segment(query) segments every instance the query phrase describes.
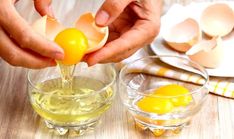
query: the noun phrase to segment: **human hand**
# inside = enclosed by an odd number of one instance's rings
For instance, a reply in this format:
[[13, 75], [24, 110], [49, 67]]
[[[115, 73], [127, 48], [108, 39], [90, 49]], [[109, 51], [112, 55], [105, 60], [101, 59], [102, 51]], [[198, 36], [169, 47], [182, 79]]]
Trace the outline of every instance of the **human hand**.
[[[33, 30], [29, 25], [24, 19], [20, 17], [19, 13], [15, 9], [14, 5], [18, 0], [0, 0], [0, 53], [0, 57], [1, 57], [10, 64], [14, 66], [20, 66], [30, 68], [42, 68], [57, 65], [53, 59], [62, 60], [64, 56], [62, 49], [53, 42], [46, 39], [33, 31]], [[46, 4], [43, 0], [35, 0], [35, 4], [39, 8], [36, 8], [40, 10], [41, 5]], [[51, 9], [45, 9], [41, 11], [49, 13]]]
[[[128, 57], [134, 53], [140, 48], [152, 42], [155, 37], [159, 32], [160, 22], [161, 8], [162, 0], [141, 0], [141, 2], [136, 2], [136, 0], [105, 0], [102, 6], [98, 11], [96, 15], [96, 24], [100, 26], [109, 26], [109, 37], [107, 42], [105, 46], [101, 49], [93, 53], [86, 55], [84, 59], [90, 66], [97, 63], [101, 63], [118, 62]], [[52, 0], [41, 0], [42, 2], [38, 4], [36, 2], [36, 9], [42, 14], [48, 14], [49, 4]]]
[[110, 29], [108, 41], [105, 46], [101, 49], [97, 51], [86, 56], [85, 59], [89, 65], [93, 65], [97, 63], [119, 62], [135, 53], [138, 49], [152, 42], [156, 35], [159, 33], [160, 23], [161, 6], [162, 2], [161, 0], [141, 0], [139, 3], [134, 0], [106, 0], [102, 6], [99, 10], [96, 15], [96, 24], [100, 26], [109, 26], [109, 31]]

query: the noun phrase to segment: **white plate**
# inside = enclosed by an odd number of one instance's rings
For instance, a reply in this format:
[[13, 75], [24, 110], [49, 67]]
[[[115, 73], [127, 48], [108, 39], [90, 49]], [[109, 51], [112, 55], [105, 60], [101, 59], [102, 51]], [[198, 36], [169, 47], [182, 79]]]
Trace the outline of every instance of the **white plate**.
[[[158, 55], [169, 55], [182, 56], [188, 58], [185, 54], [177, 52], [169, 48], [162, 38], [161, 32], [171, 25], [178, 23], [189, 17], [194, 19], [199, 22], [200, 16], [202, 12], [208, 5], [213, 4], [210, 2], [204, 2], [200, 3], [193, 3], [185, 7], [180, 5], [176, 4], [170, 8], [168, 12], [161, 18], [161, 30], [156, 40], [151, 44], [151, 48], [154, 53]], [[234, 31], [225, 37], [223, 42], [224, 52], [225, 55], [223, 61], [219, 67], [218, 68], [212, 69], [206, 68], [208, 73], [210, 76], [229, 77], [234, 77], [234, 62], [231, 61], [234, 61]], [[234, 9], [234, 2], [226, 2], [224, 3], [228, 3], [228, 5]], [[169, 64], [172, 62], [166, 61], [162, 59], [164, 62]]]

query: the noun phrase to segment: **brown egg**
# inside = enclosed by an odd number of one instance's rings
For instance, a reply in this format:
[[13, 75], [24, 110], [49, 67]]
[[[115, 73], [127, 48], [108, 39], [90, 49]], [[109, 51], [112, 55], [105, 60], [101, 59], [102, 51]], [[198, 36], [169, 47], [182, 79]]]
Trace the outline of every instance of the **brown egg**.
[[50, 40], [54, 40], [55, 36], [61, 31], [65, 28], [56, 20], [56, 19], [48, 17], [49, 16], [43, 16], [43, 17], [37, 20], [32, 24], [32, 28], [38, 33], [42, 35], [47, 37]]
[[232, 30], [234, 26], [234, 13], [232, 9], [226, 4], [222, 3], [217, 3], [209, 6], [202, 12], [201, 19], [201, 27], [202, 29], [207, 35], [212, 36], [224, 36], [230, 33]]
[[[95, 19], [93, 14], [91, 13], [86, 13], [82, 15], [81, 16], [75, 23], [75, 26], [76, 28], [84, 33], [88, 40], [88, 49], [85, 54], [90, 53], [96, 51], [104, 46], [108, 38], [109, 32], [108, 27], [97, 27], [95, 24]], [[49, 16], [42, 16], [44, 17], [40, 18], [33, 23], [32, 26], [33, 29], [40, 34], [51, 40], [54, 40], [55, 36], [61, 31], [65, 29], [56, 19], [48, 17]]]
[[108, 38], [108, 36], [109, 32], [108, 27], [100, 27], [96, 26], [95, 22], [95, 18], [93, 14], [89, 13], [85, 13], [87, 14], [84, 14], [77, 20], [75, 25], [77, 29], [78, 29], [84, 33], [88, 39], [89, 47], [86, 53], [90, 53], [99, 49], [104, 46]]
[[185, 52], [191, 48], [195, 43], [197, 43], [200, 38], [200, 32], [199, 25], [196, 20], [192, 19], [193, 18], [189, 18], [187, 19], [186, 19], [182, 22], [179, 23], [175, 25], [164, 33], [163, 32], [163, 37], [166, 42], [167, 42], [170, 47], [177, 51], [181, 52]]
[[220, 64], [222, 61], [223, 57], [223, 53], [224, 51], [222, 45], [222, 41], [220, 37], [216, 38], [215, 36], [213, 39], [209, 40], [203, 40], [195, 45], [189, 50], [186, 53], [190, 59], [200, 64], [205, 67], [210, 68], [217, 68]]

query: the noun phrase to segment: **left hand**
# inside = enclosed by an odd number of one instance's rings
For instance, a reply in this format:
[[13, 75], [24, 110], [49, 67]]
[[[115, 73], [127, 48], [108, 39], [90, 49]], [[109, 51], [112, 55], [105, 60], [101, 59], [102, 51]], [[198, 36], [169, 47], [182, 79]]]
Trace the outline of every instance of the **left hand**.
[[161, 7], [162, 1], [160, 0], [141, 0], [141, 2], [137, 2], [134, 0], [106, 0], [102, 6], [97, 13], [96, 18], [96, 24], [100, 26], [104, 26], [108, 25], [110, 30], [108, 42], [106, 44], [103, 48], [93, 53], [86, 56], [85, 59], [89, 65], [93, 65], [97, 63], [119, 62], [128, 57], [144, 46], [152, 42], [159, 32], [160, 24]]

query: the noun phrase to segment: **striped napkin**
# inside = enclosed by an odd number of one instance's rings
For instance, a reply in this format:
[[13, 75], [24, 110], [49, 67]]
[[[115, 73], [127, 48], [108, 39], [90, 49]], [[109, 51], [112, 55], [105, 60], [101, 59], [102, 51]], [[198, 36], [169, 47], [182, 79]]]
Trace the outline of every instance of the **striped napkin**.
[[[147, 65], [147, 68], [145, 68], [146, 66], [143, 62], [142, 64], [132, 68], [131, 70], [135, 72], [142, 72], [153, 75], [162, 76], [188, 82], [196, 83], [197, 84], [201, 84], [205, 82], [205, 80], [199, 76], [197, 76], [193, 74], [176, 72], [177, 71], [172, 70], [169, 68], [163, 67], [159, 65], [155, 65], [150, 67], [150, 65]], [[224, 77], [226, 78], [218, 77], [210, 77], [209, 88], [210, 93], [230, 98], [234, 98], [234, 78], [230, 78]], [[128, 63], [135, 60], [145, 56], [146, 56], [150, 55], [143, 49], [141, 49], [132, 56], [119, 63], [116, 64], [117, 69], [119, 69]]]

